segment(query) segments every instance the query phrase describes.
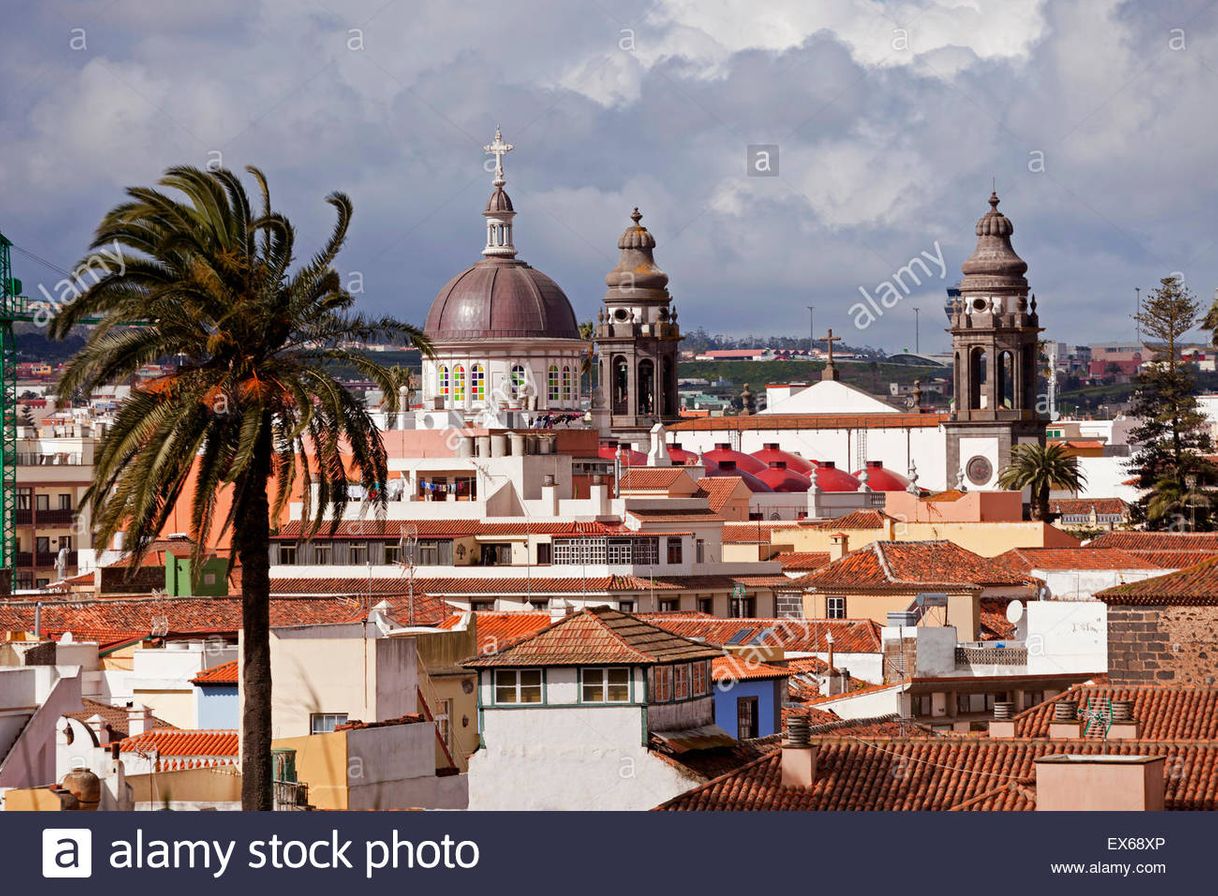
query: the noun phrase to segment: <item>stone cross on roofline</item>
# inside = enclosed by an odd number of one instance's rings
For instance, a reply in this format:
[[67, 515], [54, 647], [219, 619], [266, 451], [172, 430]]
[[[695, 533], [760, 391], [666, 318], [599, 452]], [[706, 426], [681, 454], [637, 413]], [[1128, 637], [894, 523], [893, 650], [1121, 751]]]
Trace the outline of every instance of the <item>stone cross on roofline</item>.
[[843, 340], [841, 336], [834, 336], [832, 328], [829, 328], [826, 335], [822, 339], [827, 343], [827, 352], [828, 356], [826, 366], [822, 372], [822, 380], [835, 380], [839, 379], [839, 374], [834, 364], [833, 355], [833, 346], [834, 342]]

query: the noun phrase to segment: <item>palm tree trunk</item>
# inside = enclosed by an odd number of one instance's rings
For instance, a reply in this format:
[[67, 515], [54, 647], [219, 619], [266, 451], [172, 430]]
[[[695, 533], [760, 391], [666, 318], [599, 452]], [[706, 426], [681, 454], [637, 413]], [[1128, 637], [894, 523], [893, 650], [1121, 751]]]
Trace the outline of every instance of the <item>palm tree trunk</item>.
[[241, 566], [242, 586], [242, 678], [243, 694], [242, 735], [242, 809], [247, 810], [272, 810], [273, 804], [271, 741], [272, 729], [271, 710], [272, 684], [269, 645], [269, 506], [267, 484], [271, 460], [270, 424], [265, 427], [248, 475], [235, 522], [234, 537]]
[[1044, 522], [1048, 521], [1050, 510], [1050, 488], [1047, 482], [1040, 486], [1037, 491], [1035, 505], [1035, 511], [1036, 519]]

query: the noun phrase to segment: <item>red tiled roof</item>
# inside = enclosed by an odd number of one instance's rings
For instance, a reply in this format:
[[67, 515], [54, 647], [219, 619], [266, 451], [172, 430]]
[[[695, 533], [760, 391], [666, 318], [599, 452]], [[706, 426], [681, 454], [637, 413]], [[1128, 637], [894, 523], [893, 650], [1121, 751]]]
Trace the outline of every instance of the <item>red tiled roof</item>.
[[1129, 509], [1128, 503], [1119, 498], [1088, 498], [1054, 499], [1050, 501], [1050, 512], [1054, 514], [1089, 514], [1093, 508], [1098, 515], [1114, 515], [1126, 513]]
[[671, 432], [729, 430], [738, 431], [903, 428], [924, 428], [937, 427], [950, 419], [950, 415], [931, 413], [908, 414], [897, 413], [816, 414], [766, 414], [696, 418], [683, 420], [669, 427]]
[[747, 522], [729, 522], [723, 526], [722, 540], [724, 544], [733, 543], [767, 543], [771, 542], [770, 533], [777, 528], [792, 528], [800, 525], [796, 522], [751, 521]]
[[721, 655], [721, 651], [674, 635], [670, 632], [632, 616], [601, 606], [566, 617], [549, 627], [501, 648], [498, 653], [476, 657], [465, 661], [464, 665], [474, 668], [501, 666], [565, 666], [595, 664], [650, 664], [714, 658]]
[[723, 618], [697, 614], [639, 614], [639, 618], [686, 638], [700, 639], [709, 644], [724, 645], [730, 643], [739, 646], [756, 644], [780, 646], [789, 653], [828, 653], [827, 635], [832, 634], [834, 650], [838, 653], [881, 653], [881, 627], [872, 620], [840, 620], [789, 618]]
[[845, 530], [872, 530], [884, 528], [888, 521], [894, 519], [883, 512], [874, 510], [857, 510], [840, 517], [811, 521], [803, 524], [808, 527], [823, 530], [830, 530], [835, 532]]
[[160, 756], [177, 757], [229, 757], [239, 755], [239, 739], [237, 729], [192, 730], [157, 728], [145, 733], [124, 739], [120, 744], [120, 752], [138, 752], [147, 754], [156, 751]]
[[1114, 531], [1105, 533], [1088, 542], [1087, 547], [1112, 548], [1125, 550], [1160, 551], [1198, 550], [1218, 552], [1218, 533], [1149, 532], [1145, 531]]
[[974, 588], [990, 585], [1023, 585], [1028, 583], [1028, 577], [948, 541], [900, 542], [877, 541], [850, 553], [820, 570], [793, 581], [792, 585], [809, 589], [831, 588], [857, 590], [896, 588]]
[[[548, 612], [507, 612], [479, 611], [472, 614], [475, 628], [479, 654], [494, 653], [506, 645], [550, 626], [553, 620]], [[443, 621], [439, 627], [443, 629], [454, 629], [463, 617], [463, 614], [454, 614]]]
[[981, 738], [875, 738], [831, 736], [817, 740], [819, 751], [815, 781], [811, 787], [782, 787], [780, 773], [781, 750], [774, 750], [761, 758], [656, 807], [662, 811], [747, 811], [770, 810], [801, 811], [942, 811], [959, 807], [1009, 809], [1031, 808], [1028, 798], [998, 799], [996, 791], [1007, 786], [1026, 786], [1034, 779], [1036, 758], [1061, 753], [1089, 755], [1165, 755], [1168, 766], [1188, 768], [1189, 774], [1165, 776], [1166, 808], [1177, 810], [1211, 810], [1218, 807], [1218, 744], [1182, 743], [1023, 740], [993, 740]]
[[679, 467], [632, 467], [622, 477], [619, 484], [621, 490], [661, 491], [666, 492], [675, 484], [683, 479], [690, 479], [689, 475], [683, 468]]
[[1148, 565], [1148, 561], [1130, 552], [1113, 548], [1096, 548], [1087, 546], [1076, 548], [1016, 548], [999, 555], [996, 561], [1013, 564], [1013, 568], [1029, 571], [1033, 569], [1058, 570], [1110, 570], [1159, 568], [1155, 565]]
[[1174, 572], [1138, 581], [1115, 586], [1096, 593], [1096, 598], [1110, 604], [1163, 605], [1218, 605], [1218, 555], [1193, 566]]
[[980, 601], [979, 618], [982, 640], [1009, 640], [1014, 638], [1016, 634], [1016, 625], [1010, 622], [1006, 614], [1009, 601], [1000, 599], [986, 598]]
[[721, 513], [727, 503], [743, 482], [740, 476], [708, 476], [697, 480], [700, 491], [707, 498], [710, 509], [716, 513]]
[[487, 576], [415, 578], [415, 588], [436, 596], [495, 595], [526, 597], [531, 594], [542, 595], [636, 594], [650, 591], [729, 590], [738, 582], [749, 587], [771, 587], [789, 581], [785, 576], [775, 575], [745, 576], [707, 575], [645, 577], [633, 575], [613, 575], [594, 577], [493, 577]]
[[818, 569], [830, 563], [830, 554], [826, 552], [781, 552], [774, 559], [779, 561], [784, 571], [810, 571]]
[[636, 509], [627, 509], [626, 514], [645, 522], [677, 522], [681, 523], [696, 522], [721, 522], [725, 519], [715, 511], [708, 509], [689, 508], [689, 509], [650, 510]]
[[237, 685], [239, 681], [238, 676], [238, 660], [233, 660], [202, 671], [192, 680], [192, 684], [217, 686], [224, 685]]
[[[134, 632], [151, 633], [155, 628], [168, 635], [236, 633], [241, 627], [241, 597], [184, 598], [180, 597], [54, 598], [42, 595], [42, 624], [47, 631]], [[270, 606], [271, 626], [360, 622], [366, 619], [372, 606], [382, 601], [389, 605], [388, 615], [397, 622], [408, 622], [411, 600], [404, 596], [365, 598], [334, 597], [271, 597]], [[0, 603], [0, 630], [31, 630], [36, 602], [27, 599], [2, 599]], [[445, 605], [416, 588], [413, 604], [415, 624], [428, 624], [440, 621], [449, 612]]]
[[1125, 552], [1135, 556], [1149, 568], [1157, 567], [1167, 570], [1178, 570], [1190, 567], [1213, 557], [1218, 556], [1218, 552], [1210, 551], [1161, 551], [1149, 550], [1145, 551], [1125, 549]]
[[1073, 686], [1052, 699], [1041, 703], [1015, 716], [1017, 736], [1028, 738], [1048, 737], [1048, 729], [1057, 703], [1068, 700], [1077, 701], [1082, 712], [1091, 707], [1107, 711], [1110, 701], [1123, 700], [1133, 701], [1132, 716], [1139, 724], [1139, 739], [1155, 741], [1218, 741], [1218, 687], [1148, 686], [1132, 687], [1098, 686], [1088, 684]]
[[739, 655], [729, 655], [715, 658], [712, 662], [712, 674], [714, 681], [724, 683], [737, 681], [779, 679], [789, 677], [791, 673], [788, 669], [754, 661]]

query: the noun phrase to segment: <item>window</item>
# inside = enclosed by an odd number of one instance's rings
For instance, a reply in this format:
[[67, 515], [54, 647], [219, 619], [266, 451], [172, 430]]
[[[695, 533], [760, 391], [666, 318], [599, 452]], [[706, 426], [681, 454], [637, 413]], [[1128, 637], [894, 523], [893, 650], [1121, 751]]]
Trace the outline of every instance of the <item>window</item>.
[[511, 565], [512, 559], [511, 543], [485, 543], [480, 546], [480, 565], [488, 566]]
[[331, 565], [332, 545], [329, 543], [316, 543], [312, 545], [312, 565]]
[[398, 542], [384, 542], [383, 546], [384, 562], [387, 564], [395, 564], [403, 562], [403, 558], [401, 546]]
[[452, 565], [452, 540], [426, 539], [420, 539], [412, 544], [408, 543], [404, 556], [404, 562], [411, 563], [416, 566], [427, 566]]
[[435, 716], [435, 720], [438, 733], [445, 746], [451, 750], [452, 746], [452, 731], [450, 721], [452, 714], [453, 701], [450, 697], [439, 700], [438, 711]]
[[281, 565], [295, 565], [297, 562], [297, 545], [294, 543], [280, 543], [278, 547], [278, 563]]
[[695, 558], [697, 563], [701, 564], [705, 562], [705, 542], [702, 538], [695, 541]]
[[561, 398], [559, 372], [557, 365], [550, 365], [547, 374], [547, 394], [550, 402], [558, 402]]
[[495, 670], [494, 676], [495, 702], [499, 704], [533, 704], [542, 702], [542, 673], [540, 669], [530, 669], [512, 670]]
[[517, 398], [524, 394], [527, 390], [528, 380], [525, 368], [521, 365], [517, 364], [512, 366], [510, 377], [510, 393], [512, 398]]
[[839, 596], [832, 596], [827, 598], [826, 607], [826, 614], [828, 619], [846, 619], [846, 601], [845, 597]]
[[679, 599], [673, 598], [668, 599], [661, 599], [659, 602], [659, 612], [664, 612], [673, 613], [678, 612], [680, 608], [679, 603]]
[[731, 616], [734, 618], [751, 618], [755, 616], [755, 598], [747, 596], [739, 597], [733, 596], [731, 600]]
[[758, 697], [753, 696], [737, 698], [737, 740], [753, 739], [759, 737], [758, 722]]
[[678, 665], [673, 667], [673, 689], [674, 699], [679, 700], [687, 699], [689, 696], [689, 665]]
[[35, 497], [35, 509], [39, 511], [45, 511], [50, 509], [50, 496], [46, 494], [37, 494]]
[[956, 705], [958, 714], [977, 713], [992, 711], [994, 702], [994, 694], [957, 694]]
[[575, 397], [574, 393], [572, 371], [569, 366], [562, 367], [562, 385], [563, 399], [566, 401], [573, 401]]
[[42, 554], [49, 553], [50, 549], [50, 544], [49, 537], [45, 536], [37, 536], [35, 539], [35, 552]]
[[72, 494], [60, 493], [58, 496], [58, 509], [63, 510], [72, 510]]
[[27, 487], [25, 488], [18, 488], [17, 493], [17, 501], [16, 510], [30, 510], [32, 490]]
[[552, 561], [552, 545], [548, 542], [539, 542], [537, 545], [537, 565], [549, 565]]
[[692, 664], [693, 692], [693, 696], [704, 696], [710, 693], [709, 680], [709, 662], [698, 662]]
[[445, 365], [441, 365], [438, 369], [438, 391], [441, 396], [447, 397], [450, 393], [450, 373], [449, 368]]
[[619, 601], [619, 611], [627, 613], [635, 613], [637, 604], [635, 600], [631, 599]]
[[611, 667], [609, 668], [586, 668], [581, 670], [581, 680], [582, 684], [581, 695], [582, 702], [600, 702], [621, 703], [630, 702], [630, 672], [628, 668]]
[[474, 401], [480, 402], [485, 400], [485, 367], [481, 364], [474, 364], [471, 370], [471, 396]]
[[465, 378], [466, 374], [464, 366], [458, 365], [453, 368], [453, 396], [455, 401], [460, 402], [464, 402], [465, 398]]
[[677, 565], [682, 563], [682, 548], [683, 542], [680, 537], [667, 537], [667, 563], [671, 565]]
[[713, 615], [714, 611], [714, 603], [712, 597], [700, 597], [697, 598], [697, 611], [704, 614]]
[[345, 713], [315, 713], [310, 715], [310, 734], [315, 735], [333, 732], [338, 725], [345, 724], [348, 720], [348, 715]]
[[652, 702], [662, 703], [672, 701], [673, 675], [673, 666], [659, 666], [653, 668], [650, 674], [651, 682]]
[[353, 565], [367, 565], [369, 557], [368, 543], [363, 541], [352, 541], [349, 546], [348, 551], [348, 562]]
[[932, 696], [927, 693], [922, 695], [914, 695], [912, 698], [912, 712], [915, 717], [929, 717], [933, 715], [933, 705]]

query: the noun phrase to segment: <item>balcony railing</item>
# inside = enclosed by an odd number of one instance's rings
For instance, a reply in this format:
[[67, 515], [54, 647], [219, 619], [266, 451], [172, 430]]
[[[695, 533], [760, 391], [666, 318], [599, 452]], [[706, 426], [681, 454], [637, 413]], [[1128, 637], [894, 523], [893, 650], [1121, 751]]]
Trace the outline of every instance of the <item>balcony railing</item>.
[[46, 525], [59, 525], [64, 526], [72, 524], [76, 511], [69, 508], [44, 509], [33, 511], [27, 508], [16, 510], [16, 525], [29, 525], [33, 524]]
[[967, 647], [957, 646], [955, 650], [955, 661], [957, 666], [992, 665], [998, 665], [1017, 666], [1026, 665], [1028, 655], [1026, 647]]
[[308, 802], [308, 785], [303, 783], [282, 781], [273, 781], [274, 811], [306, 811], [311, 808]]
[[[40, 568], [53, 569], [58, 556], [58, 552], [40, 552], [18, 551], [15, 556], [15, 565], [20, 568]], [[78, 558], [78, 551], [67, 551], [67, 569], [72, 570], [77, 566]]]

